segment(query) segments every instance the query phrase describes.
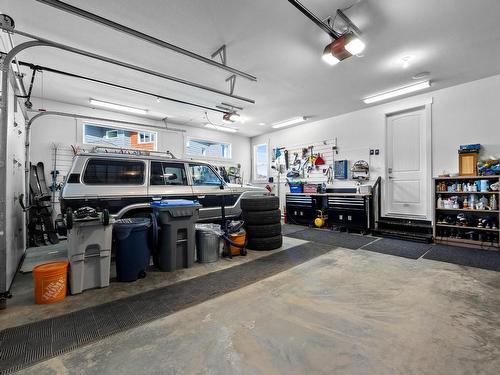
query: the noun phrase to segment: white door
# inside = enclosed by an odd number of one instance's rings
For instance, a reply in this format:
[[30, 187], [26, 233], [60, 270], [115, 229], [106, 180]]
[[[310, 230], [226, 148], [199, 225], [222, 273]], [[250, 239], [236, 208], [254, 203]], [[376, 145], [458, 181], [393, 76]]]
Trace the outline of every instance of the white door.
[[427, 124], [427, 114], [425, 106], [391, 115], [386, 117], [387, 173], [385, 196], [385, 216], [394, 217], [424, 219], [430, 219], [429, 205], [430, 163], [430, 124]]

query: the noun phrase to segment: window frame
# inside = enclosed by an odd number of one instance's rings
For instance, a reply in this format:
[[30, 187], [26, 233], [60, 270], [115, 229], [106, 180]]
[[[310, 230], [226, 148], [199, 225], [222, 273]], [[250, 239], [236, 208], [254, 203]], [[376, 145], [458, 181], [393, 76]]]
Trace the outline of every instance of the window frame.
[[[148, 185], [152, 187], [169, 186], [167, 187], [178, 186], [186, 186], [186, 187], [190, 186], [190, 183], [187, 170], [186, 169], [186, 164], [183, 162], [179, 162], [160, 160], [150, 160], [149, 165], [149, 174]], [[178, 166], [183, 171], [184, 175], [184, 184], [152, 184], [153, 172], [153, 163], [168, 164], [172, 164]]]
[[[106, 133], [105, 138], [108, 139], [114, 139], [119, 138], [118, 132], [120, 131], [117, 129], [113, 129], [111, 130], [106, 130]], [[111, 133], [114, 132], [116, 133], [116, 135], [111, 137], [110, 135], [109, 137], [109, 133]]]
[[[252, 159], [252, 180], [255, 182], [268, 182], [269, 176], [270, 175], [269, 170], [269, 147], [268, 143], [261, 143], [257, 144], [254, 144], [253, 147], [252, 152], [253, 150]], [[265, 146], [266, 148], [266, 154], [267, 158], [266, 165], [266, 176], [261, 178], [257, 178], [257, 148], [261, 146]]]
[[[117, 158], [90, 157], [86, 161], [80, 177], [80, 180], [83, 185], [94, 186], [102, 186], [121, 187], [144, 186], [146, 182], [147, 170], [147, 166], [144, 160], [125, 160]], [[90, 162], [94, 160], [117, 161], [127, 163], [140, 163], [143, 165], [142, 182], [137, 184], [110, 184], [94, 183], [90, 183], [85, 181], [85, 175]]]
[[[155, 144], [156, 142], [156, 132], [148, 131], [138, 131], [138, 138], [137, 143], [140, 144]], [[149, 137], [149, 141], [142, 141], [141, 139], [141, 135], [145, 135], [144, 136], [145, 139], [147, 134]]]
[[[209, 139], [205, 139], [196, 137], [186, 137], [184, 144], [184, 153], [186, 158], [196, 158], [206, 160], [226, 161], [232, 160], [232, 143], [228, 142]], [[228, 157], [220, 156], [216, 157], [203, 155], [193, 154], [188, 153], [188, 144], [190, 141], [199, 142], [205, 142], [222, 145], [227, 145], [227, 151]]]
[[[86, 142], [87, 132], [87, 126], [111, 129], [108, 131], [114, 131], [135, 132], [138, 136], [138, 140], [137, 144], [153, 144], [153, 151], [158, 151], [158, 132], [154, 131], [134, 128], [131, 128], [117, 124], [109, 124], [97, 122], [85, 121], [81, 121], [83, 138], [81, 140], [81, 144], [86, 145], [93, 147], [95, 146], [104, 147], [111, 147], [134, 150], [145, 150], [141, 148], [135, 148], [130, 145], [130, 148], [124, 147], [117, 145], [112, 145], [108, 143], [104, 142], [96, 142], [92, 143]], [[147, 133], [154, 134], [154, 141], [146, 143], [139, 143], [139, 133]], [[110, 140], [115, 140], [120, 137], [112, 138], [107, 138], [107, 130], [106, 134], [103, 140], [109, 139]]]
[[[190, 180], [192, 187], [214, 186], [220, 186], [221, 184], [226, 185], [226, 183], [223, 179], [213, 167], [209, 164], [193, 162], [190, 162], [186, 164], [189, 172]], [[218, 184], [195, 184], [195, 181], [193, 172], [191, 168], [193, 166], [202, 166], [207, 168], [218, 178], [219, 182]]]

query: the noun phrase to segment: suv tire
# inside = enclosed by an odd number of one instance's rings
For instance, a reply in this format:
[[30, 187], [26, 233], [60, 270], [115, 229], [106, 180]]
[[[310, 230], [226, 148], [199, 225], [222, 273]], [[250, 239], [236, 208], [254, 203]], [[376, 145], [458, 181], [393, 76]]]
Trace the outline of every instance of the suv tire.
[[281, 223], [275, 223], [277, 224], [257, 225], [246, 225], [245, 228], [248, 238], [261, 238], [274, 237], [282, 234], [282, 230]]
[[280, 223], [281, 219], [281, 215], [280, 210], [274, 209], [276, 210], [258, 211], [242, 211], [242, 218], [245, 222], [246, 225], [254, 225], [275, 224]]
[[278, 248], [282, 246], [283, 240], [282, 234], [277, 236], [270, 237], [264, 238], [249, 238], [248, 241], [247, 248], [253, 250], [273, 250]]
[[250, 197], [241, 199], [240, 206], [243, 211], [267, 211], [274, 210], [279, 208], [279, 201], [278, 197], [274, 196], [260, 196], [258, 197]]

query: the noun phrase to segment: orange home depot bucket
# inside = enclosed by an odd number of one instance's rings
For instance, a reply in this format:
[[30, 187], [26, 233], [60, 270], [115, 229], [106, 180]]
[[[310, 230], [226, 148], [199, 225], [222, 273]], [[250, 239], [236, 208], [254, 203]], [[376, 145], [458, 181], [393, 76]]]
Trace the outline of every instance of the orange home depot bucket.
[[[230, 234], [229, 236], [230, 240], [235, 243], [243, 246], [245, 243], [246, 237], [246, 233], [244, 232], [238, 232], [240, 233]], [[231, 255], [240, 255], [241, 249], [241, 248], [231, 245], [230, 246]]]
[[35, 301], [36, 304], [45, 304], [54, 303], [62, 300], [65, 298], [67, 291], [67, 277], [68, 261], [62, 261], [60, 262], [54, 262], [42, 264], [35, 267], [32, 272], [34, 281]]

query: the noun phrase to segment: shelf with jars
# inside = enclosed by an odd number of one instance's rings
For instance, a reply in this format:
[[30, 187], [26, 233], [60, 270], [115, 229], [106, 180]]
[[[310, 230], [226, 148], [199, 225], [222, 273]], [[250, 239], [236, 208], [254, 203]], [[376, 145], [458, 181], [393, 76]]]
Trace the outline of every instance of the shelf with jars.
[[434, 239], [436, 243], [445, 243], [467, 247], [479, 248], [491, 250], [500, 250], [499, 229], [500, 216], [499, 203], [500, 176], [457, 176], [455, 177], [440, 177], [434, 179], [435, 194], [434, 205]]

